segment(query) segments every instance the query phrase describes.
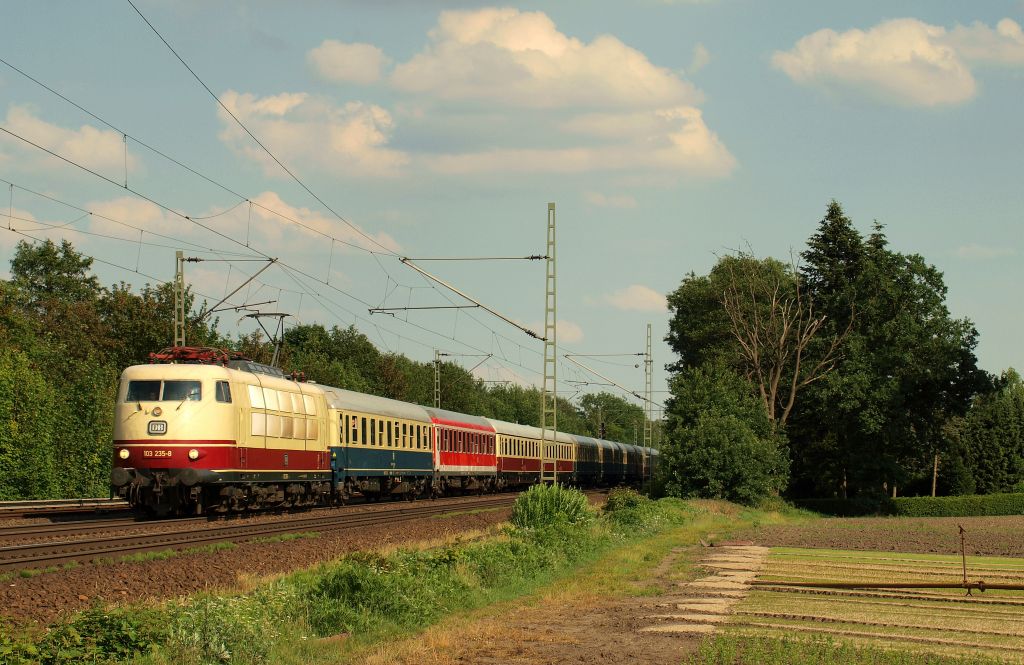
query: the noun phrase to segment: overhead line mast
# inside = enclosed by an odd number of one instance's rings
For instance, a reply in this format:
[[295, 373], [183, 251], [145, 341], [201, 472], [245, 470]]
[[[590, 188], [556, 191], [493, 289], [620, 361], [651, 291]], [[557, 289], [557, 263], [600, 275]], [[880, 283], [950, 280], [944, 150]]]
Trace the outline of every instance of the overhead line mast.
[[557, 300], [556, 229], [556, 203], [548, 202], [547, 245], [544, 336], [543, 387], [541, 398], [541, 476], [542, 482], [557, 483], [557, 454], [551, 455], [557, 448], [556, 434], [557, 430]]

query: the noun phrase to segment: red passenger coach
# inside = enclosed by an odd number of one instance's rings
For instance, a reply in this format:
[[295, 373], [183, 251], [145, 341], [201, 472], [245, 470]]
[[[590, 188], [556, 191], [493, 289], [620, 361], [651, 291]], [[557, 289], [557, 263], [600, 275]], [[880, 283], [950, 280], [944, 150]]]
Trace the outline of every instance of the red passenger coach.
[[444, 488], [483, 491], [489, 491], [495, 488], [496, 464], [496, 445], [495, 430], [487, 420], [481, 417], [433, 408], [426, 408], [434, 426], [434, 463], [437, 479]]

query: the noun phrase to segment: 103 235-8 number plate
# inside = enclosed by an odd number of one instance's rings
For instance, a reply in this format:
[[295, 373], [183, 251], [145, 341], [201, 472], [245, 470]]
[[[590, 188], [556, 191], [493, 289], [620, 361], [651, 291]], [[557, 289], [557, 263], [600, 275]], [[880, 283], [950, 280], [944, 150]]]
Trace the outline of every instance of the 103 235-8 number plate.
[[143, 458], [171, 458], [173, 453], [172, 450], [143, 450]]

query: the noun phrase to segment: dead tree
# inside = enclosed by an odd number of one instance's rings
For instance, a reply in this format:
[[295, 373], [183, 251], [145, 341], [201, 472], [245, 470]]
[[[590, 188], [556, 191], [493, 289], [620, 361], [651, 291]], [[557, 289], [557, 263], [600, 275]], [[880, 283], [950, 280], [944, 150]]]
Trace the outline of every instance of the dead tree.
[[812, 301], [803, 291], [796, 265], [792, 260], [788, 268], [775, 260], [760, 261], [749, 254], [741, 253], [727, 264], [725, 289], [720, 300], [728, 317], [730, 329], [740, 348], [746, 375], [757, 387], [768, 417], [777, 428], [785, 426], [801, 389], [828, 374], [841, 359], [840, 348], [852, 324], [853, 316], [845, 331], [834, 336], [814, 358], [808, 358], [809, 346], [825, 324], [826, 316], [816, 314]]

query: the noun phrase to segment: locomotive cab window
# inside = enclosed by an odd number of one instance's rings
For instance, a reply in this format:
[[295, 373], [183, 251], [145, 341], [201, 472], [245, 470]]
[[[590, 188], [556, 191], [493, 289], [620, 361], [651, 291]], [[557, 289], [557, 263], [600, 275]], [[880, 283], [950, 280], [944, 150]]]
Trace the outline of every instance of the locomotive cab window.
[[162, 382], [158, 381], [130, 381], [126, 397], [126, 402], [139, 401], [201, 401], [201, 382], [188, 380], [171, 380]]
[[223, 403], [230, 403], [232, 402], [230, 386], [229, 382], [225, 381], [216, 381], [216, 401]]
[[158, 379], [157, 381], [129, 381], [125, 402], [146, 401], [159, 401], [161, 383]]
[[164, 381], [163, 390], [163, 401], [201, 401], [201, 383], [197, 381], [171, 380], [173, 381]]

